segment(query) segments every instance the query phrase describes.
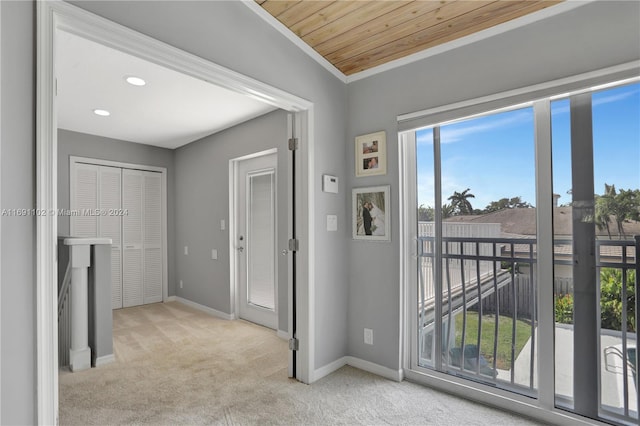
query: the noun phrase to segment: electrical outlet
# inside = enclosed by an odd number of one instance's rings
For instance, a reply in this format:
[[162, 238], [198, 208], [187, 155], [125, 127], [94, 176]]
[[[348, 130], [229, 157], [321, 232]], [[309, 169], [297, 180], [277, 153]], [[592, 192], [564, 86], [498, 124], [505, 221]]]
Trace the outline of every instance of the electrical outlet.
[[373, 345], [373, 331], [374, 330], [365, 328], [364, 331], [364, 343], [366, 344]]
[[180, 279], [179, 284], [179, 285], [182, 290], [183, 286], [183, 281], [181, 280]]

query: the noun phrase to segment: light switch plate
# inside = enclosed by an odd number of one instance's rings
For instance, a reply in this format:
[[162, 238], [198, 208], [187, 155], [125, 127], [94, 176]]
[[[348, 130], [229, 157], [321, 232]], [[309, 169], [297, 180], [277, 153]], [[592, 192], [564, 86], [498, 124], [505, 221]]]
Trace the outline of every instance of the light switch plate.
[[326, 218], [326, 223], [327, 231], [337, 231], [338, 229], [338, 220], [337, 215], [327, 215]]

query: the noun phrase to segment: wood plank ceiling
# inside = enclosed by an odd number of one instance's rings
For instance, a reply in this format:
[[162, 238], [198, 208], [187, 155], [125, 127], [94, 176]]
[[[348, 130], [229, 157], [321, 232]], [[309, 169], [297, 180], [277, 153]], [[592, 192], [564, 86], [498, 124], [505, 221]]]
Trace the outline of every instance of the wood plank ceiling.
[[471, 34], [560, 3], [562, 0], [376, 0], [309, 0], [297, 1], [275, 0], [255, 0], [262, 7], [347, 76]]

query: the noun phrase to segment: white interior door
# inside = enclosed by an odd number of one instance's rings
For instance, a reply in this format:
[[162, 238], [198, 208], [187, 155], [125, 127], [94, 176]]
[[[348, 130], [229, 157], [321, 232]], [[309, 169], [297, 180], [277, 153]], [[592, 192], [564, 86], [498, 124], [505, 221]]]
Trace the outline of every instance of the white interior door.
[[239, 317], [260, 324], [273, 329], [278, 329], [277, 302], [276, 215], [276, 196], [277, 158], [275, 153], [240, 161], [238, 165], [238, 179], [236, 187], [237, 215], [236, 256], [237, 254], [238, 277]]

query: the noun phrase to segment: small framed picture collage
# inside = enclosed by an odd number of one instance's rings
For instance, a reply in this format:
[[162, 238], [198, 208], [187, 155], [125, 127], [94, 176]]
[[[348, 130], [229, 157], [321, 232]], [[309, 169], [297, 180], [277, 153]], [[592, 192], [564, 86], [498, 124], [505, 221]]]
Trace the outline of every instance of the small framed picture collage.
[[387, 162], [386, 159], [386, 133], [383, 131], [355, 137], [355, 168], [357, 177], [361, 177], [379, 175], [385, 175]]

